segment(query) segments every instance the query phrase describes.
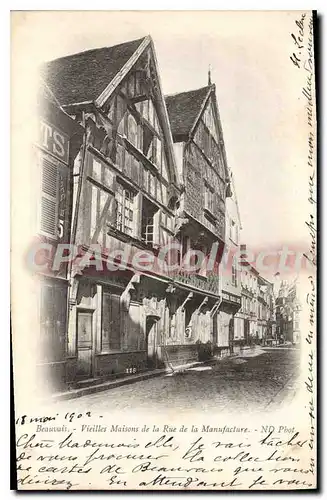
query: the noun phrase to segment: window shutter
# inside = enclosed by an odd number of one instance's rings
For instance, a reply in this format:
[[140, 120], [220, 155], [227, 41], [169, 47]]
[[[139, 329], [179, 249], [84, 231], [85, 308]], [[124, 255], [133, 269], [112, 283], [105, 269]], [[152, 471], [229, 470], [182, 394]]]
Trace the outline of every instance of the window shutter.
[[53, 238], [57, 238], [58, 234], [58, 190], [59, 172], [57, 166], [46, 158], [42, 156], [41, 161], [41, 173], [42, 177], [41, 186], [42, 191], [41, 194], [41, 203], [40, 226], [41, 233]]

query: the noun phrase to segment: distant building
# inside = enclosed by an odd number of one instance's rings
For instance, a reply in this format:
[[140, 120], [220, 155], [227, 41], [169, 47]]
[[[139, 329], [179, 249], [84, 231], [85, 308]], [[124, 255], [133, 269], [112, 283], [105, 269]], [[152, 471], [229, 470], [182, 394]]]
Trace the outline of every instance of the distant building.
[[258, 303], [257, 308], [257, 324], [258, 338], [260, 342], [264, 345], [272, 345], [276, 342], [275, 333], [274, 301], [273, 284], [261, 276], [258, 276], [258, 288], [257, 299]]
[[294, 344], [299, 344], [301, 339], [300, 322], [300, 315], [302, 308], [298, 293], [298, 289], [296, 281], [290, 284], [285, 280], [281, 282], [278, 296], [276, 299], [276, 334], [279, 343], [290, 342]]
[[[241, 322], [241, 336], [244, 340], [244, 345], [250, 345], [254, 343], [260, 343], [260, 340], [258, 326], [258, 284], [259, 272], [248, 262], [244, 261], [240, 267], [241, 269], [241, 308], [238, 314]], [[241, 254], [246, 255], [246, 245], [243, 244], [240, 246]]]

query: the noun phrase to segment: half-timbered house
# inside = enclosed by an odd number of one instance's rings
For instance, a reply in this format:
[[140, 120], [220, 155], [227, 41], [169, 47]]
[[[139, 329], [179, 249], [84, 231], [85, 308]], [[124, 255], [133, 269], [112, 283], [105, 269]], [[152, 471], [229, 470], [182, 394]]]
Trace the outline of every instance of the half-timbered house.
[[181, 326], [176, 329], [176, 336], [170, 343], [182, 344], [194, 353], [194, 345], [210, 343], [215, 346], [219, 345], [218, 338], [217, 314], [221, 301], [220, 259], [224, 248], [225, 231], [226, 198], [231, 195], [230, 182], [221, 124], [214, 85], [210, 81], [207, 87], [185, 92], [165, 97], [172, 131], [178, 172], [182, 189], [179, 214], [177, 220], [179, 229], [177, 236], [180, 242], [182, 256], [191, 250], [195, 263], [193, 272], [181, 269], [175, 279], [176, 288], [179, 292], [175, 296], [176, 324]]
[[[171, 301], [173, 294], [172, 280], [158, 263], [158, 254], [174, 237], [175, 221], [180, 193], [169, 121], [163, 96], [153, 42], [149, 37], [107, 48], [97, 49], [58, 59], [46, 64], [43, 69], [44, 78], [63, 103], [65, 110], [84, 126], [86, 131], [83, 147], [75, 164], [74, 177], [74, 211], [71, 242], [79, 247], [79, 259], [84, 259], [91, 254], [93, 259], [88, 266], [77, 265], [78, 259], [71, 267], [71, 291], [69, 301], [70, 314], [67, 381], [106, 377], [111, 374], [136, 372], [163, 365], [166, 354], [164, 350], [165, 340], [172, 328]], [[136, 255], [145, 252], [141, 268], [135, 264]], [[149, 258], [155, 262], [145, 262]]]

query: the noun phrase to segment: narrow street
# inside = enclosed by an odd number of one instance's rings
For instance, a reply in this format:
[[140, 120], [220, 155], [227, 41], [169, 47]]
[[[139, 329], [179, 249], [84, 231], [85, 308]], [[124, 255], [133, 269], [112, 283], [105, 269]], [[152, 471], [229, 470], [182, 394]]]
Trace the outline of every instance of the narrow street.
[[203, 411], [219, 410], [221, 412], [260, 411], [270, 409], [277, 409], [280, 404], [286, 401], [289, 403], [295, 395], [297, 382], [298, 351], [294, 349], [270, 348], [257, 350], [255, 355], [250, 351], [245, 351], [244, 355], [212, 362], [177, 373], [173, 373], [81, 397], [64, 403], [66, 408], [83, 409], [98, 411], [148, 411], [154, 412], [173, 409], [182, 412], [192, 410], [195, 406]]

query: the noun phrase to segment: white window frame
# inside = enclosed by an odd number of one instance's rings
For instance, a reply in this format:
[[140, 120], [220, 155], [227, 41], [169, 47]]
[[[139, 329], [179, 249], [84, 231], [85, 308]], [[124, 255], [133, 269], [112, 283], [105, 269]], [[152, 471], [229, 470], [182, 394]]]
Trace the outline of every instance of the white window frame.
[[[117, 195], [121, 197], [121, 201], [116, 197], [117, 207], [116, 222], [116, 226], [118, 230], [123, 232], [133, 237], [135, 233], [135, 218], [136, 214], [135, 205], [135, 194], [132, 189], [130, 189], [126, 186], [119, 182], [117, 184]], [[125, 210], [132, 211], [133, 217], [132, 219], [127, 218], [126, 215]], [[128, 193], [132, 196], [128, 199], [125, 193]], [[121, 222], [119, 222], [119, 215], [121, 215]], [[123, 193], [119, 192], [119, 186], [121, 189]], [[130, 221], [130, 224], [126, 224], [126, 221]], [[130, 231], [126, 231], [126, 227], [130, 229]]]

